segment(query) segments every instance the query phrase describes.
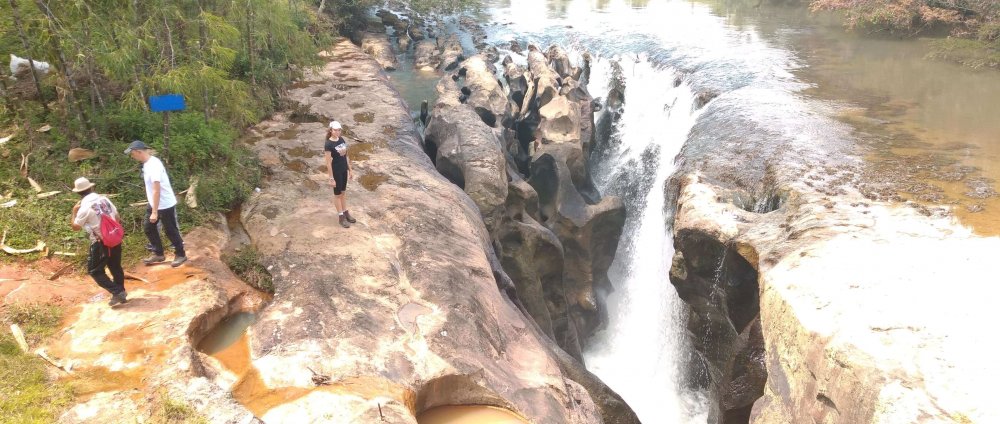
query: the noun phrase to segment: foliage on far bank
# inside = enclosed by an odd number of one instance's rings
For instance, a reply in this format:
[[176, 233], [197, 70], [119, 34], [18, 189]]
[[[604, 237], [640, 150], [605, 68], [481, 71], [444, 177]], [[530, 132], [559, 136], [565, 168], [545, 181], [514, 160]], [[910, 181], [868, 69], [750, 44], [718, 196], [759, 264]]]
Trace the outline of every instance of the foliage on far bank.
[[993, 0], [811, 0], [811, 7], [813, 11], [826, 10], [843, 12], [847, 27], [868, 32], [885, 32], [908, 35], [948, 31], [950, 38], [934, 41], [935, 51], [931, 57], [950, 60], [974, 67], [1000, 67], [1000, 2]]

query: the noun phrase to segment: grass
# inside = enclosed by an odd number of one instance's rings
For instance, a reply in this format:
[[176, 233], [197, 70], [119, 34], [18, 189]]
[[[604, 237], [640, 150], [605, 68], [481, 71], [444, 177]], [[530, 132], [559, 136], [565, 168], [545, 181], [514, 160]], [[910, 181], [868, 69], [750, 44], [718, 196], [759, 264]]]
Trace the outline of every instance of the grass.
[[990, 42], [979, 40], [955, 38], [948, 38], [930, 42], [933, 50], [928, 56], [929, 58], [950, 61], [974, 68], [1000, 68], [1000, 41]]
[[242, 250], [224, 259], [227, 264], [242, 280], [258, 290], [273, 294], [274, 288], [272, 278], [270, 274], [264, 266], [259, 262], [259, 253], [251, 246], [245, 246]]
[[207, 424], [209, 421], [202, 417], [187, 404], [181, 401], [172, 398], [162, 390], [158, 395], [152, 406], [152, 413], [150, 422], [156, 424]]
[[3, 315], [4, 331], [0, 332], [0, 423], [48, 423], [55, 422], [59, 415], [73, 401], [73, 391], [69, 385], [51, 381], [46, 371], [47, 364], [37, 356], [23, 353], [17, 345], [13, 337], [6, 329], [12, 323], [18, 324], [25, 333], [29, 345], [33, 346], [54, 332], [61, 320], [62, 310], [56, 307], [39, 305], [9, 305]]

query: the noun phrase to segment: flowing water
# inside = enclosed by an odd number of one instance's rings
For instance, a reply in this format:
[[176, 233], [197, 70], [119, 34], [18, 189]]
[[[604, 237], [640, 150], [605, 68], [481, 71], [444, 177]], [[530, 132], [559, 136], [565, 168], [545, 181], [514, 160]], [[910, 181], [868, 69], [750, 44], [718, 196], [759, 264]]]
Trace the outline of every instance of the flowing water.
[[[613, 76], [612, 63], [619, 63], [626, 89], [624, 111], [614, 130], [611, 147], [594, 162], [594, 176], [603, 193], [622, 197], [628, 211], [626, 226], [610, 276], [616, 291], [608, 297], [610, 326], [590, 340], [585, 355], [588, 367], [625, 398], [644, 423], [704, 423], [712, 417], [712, 397], [687, 382], [692, 355], [684, 331], [685, 308], [668, 280], [673, 241], [667, 225], [670, 207], [664, 196], [664, 183], [675, 170], [678, 153], [697, 165], [718, 146], [755, 146], [744, 163], [733, 164], [736, 180], [760, 181], [772, 158], [780, 156], [783, 165], [807, 171], [823, 167], [842, 169], [851, 177], [839, 183], [865, 193], [866, 187], [879, 185], [872, 197], [883, 200], [912, 200], [951, 211], [958, 221], [983, 235], [1000, 235], [1000, 198], [994, 195], [994, 180], [1000, 180], [1000, 122], [995, 107], [1000, 104], [1000, 72], [973, 70], [924, 58], [931, 50], [926, 40], [877, 39], [844, 33], [837, 20], [810, 14], [806, 9], [770, 6], [749, 7], [743, 0], [494, 0], [483, 13], [490, 45], [507, 46], [511, 40], [539, 45], [561, 44], [577, 59], [584, 50], [595, 56], [589, 88], [593, 97], [605, 97]], [[719, 95], [702, 109], [695, 108], [698, 93]], [[428, 95], [402, 85], [407, 101]]]

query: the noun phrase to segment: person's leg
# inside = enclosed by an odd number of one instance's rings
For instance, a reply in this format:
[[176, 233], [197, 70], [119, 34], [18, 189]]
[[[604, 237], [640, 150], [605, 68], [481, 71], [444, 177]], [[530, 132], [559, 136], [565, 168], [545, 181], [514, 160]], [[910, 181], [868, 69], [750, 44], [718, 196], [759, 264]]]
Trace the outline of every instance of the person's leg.
[[112, 277], [113, 288], [117, 291], [114, 293], [120, 293], [124, 298], [125, 292], [124, 279], [125, 281], [124, 271], [121, 264], [122, 256], [122, 243], [117, 246], [110, 249], [110, 254], [108, 258], [107, 265]]
[[[144, 232], [153, 248], [152, 251], [155, 256], [164, 256], [164, 251], [161, 238], [156, 224], [148, 221], [151, 215], [151, 208], [147, 207], [147, 210], [143, 226]], [[163, 220], [162, 215], [158, 219]]]
[[98, 285], [106, 290], [113, 295], [118, 293], [114, 284], [110, 278], [106, 274], [105, 269], [108, 262], [108, 254], [107, 249], [101, 242], [95, 242], [90, 245], [87, 268], [88, 273], [95, 281]]
[[168, 238], [174, 246], [176, 257], [186, 257], [185, 251], [181, 234], [177, 220], [176, 207], [172, 207], [159, 211], [160, 218], [163, 222], [163, 227]]
[[356, 223], [356, 220], [350, 214], [347, 205], [346, 196], [346, 192], [348, 181], [349, 172], [344, 169], [337, 182], [338, 188], [340, 192], [339, 200], [340, 204], [339, 209], [347, 222], [350, 223]]

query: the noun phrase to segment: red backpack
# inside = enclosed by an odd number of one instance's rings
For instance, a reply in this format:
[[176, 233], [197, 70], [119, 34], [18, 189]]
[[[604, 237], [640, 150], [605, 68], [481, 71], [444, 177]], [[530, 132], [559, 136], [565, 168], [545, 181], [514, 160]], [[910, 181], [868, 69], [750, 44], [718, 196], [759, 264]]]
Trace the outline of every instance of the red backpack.
[[100, 235], [103, 245], [109, 248], [115, 247], [121, 244], [124, 234], [124, 230], [121, 224], [112, 217], [110, 211], [110, 207], [108, 213], [100, 213]]

